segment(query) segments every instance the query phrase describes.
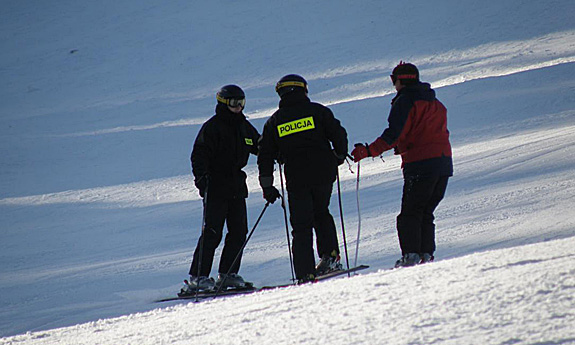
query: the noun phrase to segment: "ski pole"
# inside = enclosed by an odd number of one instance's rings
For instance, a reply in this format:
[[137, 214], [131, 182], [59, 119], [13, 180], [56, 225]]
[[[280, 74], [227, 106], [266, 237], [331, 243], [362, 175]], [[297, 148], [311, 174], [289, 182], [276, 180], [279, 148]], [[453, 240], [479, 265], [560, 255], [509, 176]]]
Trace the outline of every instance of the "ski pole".
[[[348, 252], [347, 247], [346, 235], [344, 222], [343, 211], [341, 193], [340, 182], [339, 171], [339, 167], [337, 170], [337, 178], [338, 196], [340, 215], [342, 230], [344, 245], [347, 267], [348, 271], [350, 269], [349, 262]], [[348, 276], [350, 276], [350, 273], [348, 273]]]
[[214, 296], [214, 298], [216, 298], [220, 292], [228, 276], [233, 268], [237, 262], [248, 242], [252, 236], [256, 228], [264, 214], [270, 203], [271, 202], [267, 202], [264, 207], [256, 221], [253, 227], [236, 256], [230, 267], [226, 273], [223, 280], [222, 281], [219, 285]]
[[278, 162], [279, 168], [280, 177], [280, 181], [282, 192], [282, 203], [281, 205], [283, 209], [284, 215], [284, 219], [286, 234], [287, 241], [288, 245], [288, 249], [290, 261], [290, 265], [292, 277], [292, 282], [296, 282], [295, 276], [293, 258], [289, 232], [287, 212], [285, 200], [284, 184], [283, 179], [283, 175], [281, 163]]
[[195, 298], [195, 302], [198, 302], [199, 286], [199, 282], [201, 274], [202, 260], [204, 246], [205, 236], [205, 228], [206, 216], [207, 202], [208, 192], [209, 180], [207, 175], [201, 177], [206, 179], [206, 186], [202, 201], [203, 207], [202, 220], [202, 224], [200, 244], [198, 260], [198, 266], [196, 278], [197, 280], [196, 285]]
[[360, 173], [360, 161], [358, 161], [357, 171], [356, 182], [356, 199], [358, 215], [358, 228], [356, 246], [355, 256], [354, 267], [356, 267], [357, 266], [358, 256], [360, 237], [361, 222], [360, 203], [359, 193]]

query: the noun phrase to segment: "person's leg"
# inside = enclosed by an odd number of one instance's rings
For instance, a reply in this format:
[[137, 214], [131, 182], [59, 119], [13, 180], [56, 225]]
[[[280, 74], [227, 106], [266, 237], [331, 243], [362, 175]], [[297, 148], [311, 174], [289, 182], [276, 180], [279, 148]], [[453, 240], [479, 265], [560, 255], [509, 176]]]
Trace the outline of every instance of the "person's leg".
[[[242, 255], [241, 251], [247, 235], [248, 230], [247, 221], [246, 199], [240, 198], [238, 199], [232, 199], [228, 200], [228, 210], [226, 218], [227, 232], [225, 238], [218, 272], [225, 274], [229, 272], [232, 273], [238, 273], [240, 268]], [[238, 259], [232, 268], [233, 261], [239, 253]]]
[[293, 241], [292, 241], [294, 268], [297, 279], [305, 279], [311, 274], [315, 274], [315, 261], [313, 249], [313, 235], [312, 231], [313, 223], [313, 203], [310, 189], [306, 187], [288, 188], [288, 195], [290, 215], [290, 222], [292, 226], [292, 231]]
[[415, 253], [419, 254], [421, 252], [422, 238], [422, 225], [424, 214], [428, 207], [429, 202], [434, 191], [439, 177], [408, 176], [404, 178], [404, 183], [401, 207], [401, 211], [397, 218], [397, 228], [400, 246], [403, 255], [410, 253]]
[[435, 239], [435, 234], [434, 211], [444, 197], [448, 182], [449, 176], [443, 176], [438, 179], [427, 205], [424, 211], [421, 226], [421, 245], [420, 253], [426, 253], [433, 257], [436, 248]]
[[339, 254], [339, 250], [338, 239], [334, 220], [329, 210], [329, 206], [332, 193], [333, 185], [333, 183], [315, 186], [312, 190], [314, 221], [314, 227], [316, 235], [317, 248], [318, 254], [321, 259], [324, 255], [333, 256], [334, 250], [337, 257]]
[[[227, 206], [225, 200], [212, 198], [206, 203], [205, 226], [204, 233], [200, 237], [197, 244], [190, 269], [189, 274], [194, 277], [205, 276], [209, 276], [210, 274], [213, 262], [215, 251], [221, 241]], [[201, 268], [199, 267], [200, 263], [200, 251], [201, 253]]]

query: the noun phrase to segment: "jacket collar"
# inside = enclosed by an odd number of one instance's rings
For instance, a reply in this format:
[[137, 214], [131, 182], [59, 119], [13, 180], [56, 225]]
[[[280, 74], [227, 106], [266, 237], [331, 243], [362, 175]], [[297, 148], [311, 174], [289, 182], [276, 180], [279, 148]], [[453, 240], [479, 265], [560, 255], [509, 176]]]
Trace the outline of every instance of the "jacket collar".
[[243, 112], [238, 113], [234, 113], [229, 110], [227, 105], [218, 103], [215, 109], [216, 113], [216, 116], [227, 123], [238, 123], [246, 118]]
[[296, 90], [298, 91], [291, 92], [287, 94], [282, 97], [279, 103], [279, 108], [290, 106], [300, 103], [307, 103], [311, 102], [307, 95], [306, 94], [302, 89], [302, 91]]
[[429, 98], [433, 99], [435, 96], [435, 91], [431, 87], [429, 83], [422, 82], [418, 82], [418, 83], [407, 85], [397, 92], [396, 96], [392, 99], [391, 104], [393, 105], [397, 98], [402, 95], [412, 93], [412, 94], [419, 93], [428, 96], [425, 98]]

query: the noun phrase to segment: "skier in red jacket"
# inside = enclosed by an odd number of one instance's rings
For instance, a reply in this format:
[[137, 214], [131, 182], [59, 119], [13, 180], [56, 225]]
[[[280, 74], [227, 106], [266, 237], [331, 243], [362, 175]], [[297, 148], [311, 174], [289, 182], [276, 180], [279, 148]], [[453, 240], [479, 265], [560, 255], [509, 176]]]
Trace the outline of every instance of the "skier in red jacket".
[[453, 175], [452, 153], [447, 126], [447, 109], [435, 96], [435, 92], [428, 83], [420, 82], [418, 69], [414, 64], [400, 62], [394, 69], [391, 75], [391, 79], [397, 91], [397, 95], [392, 99], [392, 105], [388, 119], [389, 125], [377, 139], [370, 144], [356, 144], [351, 154], [356, 162], [367, 157], [376, 157], [393, 148], [396, 154], [401, 155], [404, 183], [401, 210], [397, 218], [397, 228], [402, 257], [396, 262], [395, 267], [411, 266], [433, 260], [436, 247], [435, 236], [434, 211], [444, 196], [449, 177]]

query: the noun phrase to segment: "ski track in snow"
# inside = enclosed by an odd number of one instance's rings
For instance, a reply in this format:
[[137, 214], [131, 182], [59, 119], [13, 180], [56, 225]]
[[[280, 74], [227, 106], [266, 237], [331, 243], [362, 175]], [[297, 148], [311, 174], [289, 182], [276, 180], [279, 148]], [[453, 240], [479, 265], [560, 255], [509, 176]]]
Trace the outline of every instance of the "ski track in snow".
[[[458, 165], [462, 167], [459, 173], [472, 176], [474, 171], [481, 171], [483, 178], [490, 179], [491, 174], [501, 175], [508, 171], [518, 170], [529, 165], [533, 161], [536, 167], [542, 160], [550, 163], [545, 169], [554, 171], [553, 164], [569, 167], [570, 162], [575, 162], [575, 155], [572, 149], [575, 145], [575, 125], [535, 132], [521, 133], [487, 142], [481, 145], [471, 144], [454, 148]], [[0, 199], [0, 205], [31, 206], [58, 204], [83, 204], [100, 205], [104, 208], [137, 208], [195, 200], [199, 200], [196, 189], [190, 182], [190, 176], [180, 176], [171, 178], [140, 182], [117, 186], [105, 187], [32, 196]], [[394, 157], [393, 162], [381, 163], [380, 159], [365, 160], [361, 169], [362, 187], [368, 187], [375, 183], [379, 184], [387, 180], [380, 175], [399, 169], [399, 161]], [[355, 191], [355, 176], [345, 164], [340, 168], [342, 187], [342, 192]], [[254, 196], [259, 195], [256, 166], [251, 165], [245, 169], [248, 175], [248, 187]], [[487, 164], [494, 167], [492, 172], [477, 169]], [[280, 179], [276, 171], [276, 181]], [[352, 171], [356, 169], [353, 165]]]
[[[575, 31], [566, 31], [533, 38], [528, 40], [504, 42], [483, 45], [465, 50], [456, 50], [441, 54], [428, 57], [416, 57], [411, 61], [421, 68], [421, 75], [425, 75], [434, 88], [439, 88], [462, 83], [473, 80], [510, 75], [531, 70], [575, 62]], [[377, 89], [387, 81], [387, 77], [371, 79], [356, 83], [339, 85], [329, 90], [314, 95], [314, 99], [327, 106], [385, 96], [394, 93], [391, 89], [381, 92], [374, 92], [369, 90]], [[77, 136], [96, 135], [182, 126], [200, 125], [208, 119], [207, 118], [182, 119], [175, 121], [166, 121], [156, 124], [136, 126], [126, 126], [96, 131], [67, 134], [62, 136]], [[382, 66], [387, 66], [392, 63], [388, 61], [375, 61], [355, 66], [346, 66], [330, 69], [330, 71], [309, 76], [310, 83], [316, 79], [323, 80], [355, 74], [381, 72]], [[267, 118], [276, 110], [275, 108], [257, 109], [246, 114], [250, 119]], [[267, 84], [253, 85], [253, 88], [266, 87]], [[342, 99], [343, 94], [349, 95]]]

